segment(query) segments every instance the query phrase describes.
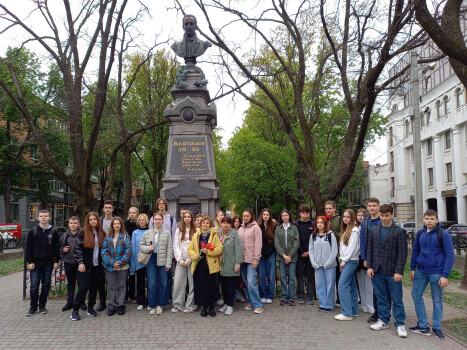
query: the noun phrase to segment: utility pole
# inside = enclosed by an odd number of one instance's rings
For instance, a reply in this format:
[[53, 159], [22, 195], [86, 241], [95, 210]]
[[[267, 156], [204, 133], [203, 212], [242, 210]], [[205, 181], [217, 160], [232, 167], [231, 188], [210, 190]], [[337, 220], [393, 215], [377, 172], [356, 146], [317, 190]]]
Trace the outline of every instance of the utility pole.
[[421, 157], [420, 112], [420, 104], [418, 68], [418, 56], [414, 49], [411, 55], [411, 67], [412, 85], [413, 107], [413, 122], [414, 126], [413, 135], [414, 159], [415, 185], [415, 220], [417, 230], [423, 226], [423, 204], [422, 167]]

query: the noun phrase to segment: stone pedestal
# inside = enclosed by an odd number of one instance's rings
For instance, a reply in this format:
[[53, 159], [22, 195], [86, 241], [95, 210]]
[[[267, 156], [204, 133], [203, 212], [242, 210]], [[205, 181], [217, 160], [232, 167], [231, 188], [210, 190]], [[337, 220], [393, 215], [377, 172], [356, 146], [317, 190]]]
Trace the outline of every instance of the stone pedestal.
[[174, 101], [164, 109], [164, 115], [170, 125], [168, 150], [166, 170], [160, 197], [166, 198], [169, 204], [168, 212], [178, 218], [180, 209], [185, 208], [192, 210], [194, 214], [201, 213], [213, 217], [219, 206], [219, 184], [216, 177], [213, 149], [212, 132], [216, 125], [217, 119], [216, 107], [214, 103], [210, 103], [210, 97], [202, 71], [197, 66], [182, 66], [177, 75], [177, 87], [171, 91]]

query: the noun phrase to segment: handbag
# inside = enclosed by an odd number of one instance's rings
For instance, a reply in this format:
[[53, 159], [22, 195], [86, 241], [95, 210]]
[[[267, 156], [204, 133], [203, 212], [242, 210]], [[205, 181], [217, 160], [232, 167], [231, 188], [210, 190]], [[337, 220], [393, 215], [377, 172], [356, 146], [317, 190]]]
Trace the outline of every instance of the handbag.
[[140, 251], [137, 256], [137, 259], [140, 264], [147, 265], [148, 262], [150, 258], [152, 253], [144, 253]]
[[[148, 253], [144, 253], [140, 251], [139, 253], [138, 251], [137, 258], [138, 262], [143, 265], [147, 265], [148, 262], [152, 254], [152, 252]], [[154, 236], [153, 239], [154, 241]]]

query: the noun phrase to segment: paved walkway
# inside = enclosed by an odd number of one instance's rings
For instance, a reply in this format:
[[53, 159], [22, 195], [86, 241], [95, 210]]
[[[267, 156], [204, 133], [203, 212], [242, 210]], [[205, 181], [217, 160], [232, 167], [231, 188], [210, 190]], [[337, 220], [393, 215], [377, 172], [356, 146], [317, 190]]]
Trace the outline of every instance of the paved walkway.
[[[368, 349], [466, 349], [463, 345], [447, 337], [445, 341], [412, 333], [405, 339], [399, 338], [394, 328], [377, 332], [371, 330], [366, 322], [368, 314], [362, 314], [351, 322], [341, 322], [333, 320], [335, 313], [326, 314], [317, 311], [317, 306], [298, 305], [294, 307], [279, 307], [277, 298], [273, 304], [266, 306], [262, 315], [255, 315], [250, 311], [243, 310], [243, 304], [236, 303], [233, 315], [229, 317], [219, 314], [214, 318], [201, 318], [197, 312], [189, 315], [181, 313], [171, 314], [169, 306], [164, 307], [164, 314], [160, 316], [149, 316], [148, 311], [136, 311], [136, 305], [129, 305], [125, 316], [116, 315], [112, 317], [102, 314], [92, 320], [81, 311], [82, 320], [78, 322], [71, 322], [69, 312], [61, 313], [64, 299], [50, 298], [47, 306], [49, 314], [26, 317], [25, 314], [29, 307], [29, 300], [21, 300], [21, 284], [22, 272], [0, 277], [0, 294], [2, 301], [0, 309], [0, 349], [23, 349], [27, 348], [42, 349], [164, 349], [168, 348], [183, 349], [313, 349], [361, 350]], [[415, 313], [409, 290], [404, 289], [407, 318], [407, 326], [413, 326], [415, 322]], [[466, 313], [445, 305], [444, 318], [467, 317]], [[427, 299], [427, 307], [431, 313], [431, 300]]]

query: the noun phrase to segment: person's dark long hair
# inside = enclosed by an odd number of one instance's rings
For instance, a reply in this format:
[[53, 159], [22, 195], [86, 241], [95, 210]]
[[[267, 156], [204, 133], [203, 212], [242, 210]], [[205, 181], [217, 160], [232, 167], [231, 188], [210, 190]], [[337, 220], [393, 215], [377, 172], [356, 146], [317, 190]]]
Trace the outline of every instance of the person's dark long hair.
[[[275, 227], [271, 211], [267, 208], [264, 208], [261, 212], [257, 221], [258, 225], [262, 228], [264, 225], [266, 233], [266, 237], [269, 243], [273, 242], [274, 240], [275, 231]], [[263, 220], [263, 214], [264, 212], [268, 212], [270, 216], [269, 220], [265, 223]]]
[[243, 212], [248, 212], [250, 214], [251, 218], [250, 222], [246, 223], [245, 222], [245, 226], [250, 223], [254, 221], [256, 221], [256, 219], [254, 213], [252, 209], [248, 208], [249, 209], [246, 209], [242, 212], [245, 213]]
[[102, 247], [105, 236], [105, 232], [102, 229], [101, 222], [97, 213], [95, 212], [89, 212], [86, 216], [84, 228], [82, 232], [84, 236], [83, 241], [83, 246], [88, 249], [93, 249], [95, 245], [94, 230], [92, 226], [88, 223], [92, 215], [97, 219], [97, 224], [95, 229], [98, 234], [98, 241], [99, 247]]

